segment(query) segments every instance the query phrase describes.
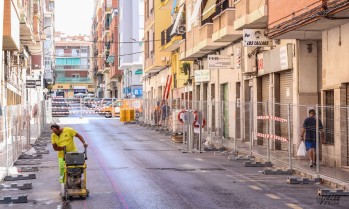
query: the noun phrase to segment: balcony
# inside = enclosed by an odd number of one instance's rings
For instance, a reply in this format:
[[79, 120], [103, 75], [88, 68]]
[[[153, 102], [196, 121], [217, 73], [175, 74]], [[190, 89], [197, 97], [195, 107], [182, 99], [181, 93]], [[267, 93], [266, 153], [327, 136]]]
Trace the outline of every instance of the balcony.
[[231, 17], [235, 17], [235, 9], [233, 8], [227, 8], [221, 12], [219, 16], [218, 14], [214, 19], [213, 17], [213, 28], [212, 41], [215, 42], [232, 42], [242, 37], [242, 31], [240, 31], [234, 30], [234, 18]]
[[5, 0], [4, 3], [4, 13], [3, 18], [4, 16], [3, 33], [3, 50], [19, 50], [20, 42], [20, 21], [15, 8], [11, 2], [13, 1], [9, 0]]
[[199, 57], [201, 57], [217, 49], [227, 45], [228, 44], [230, 43], [225, 42], [213, 42], [212, 40], [213, 28], [213, 23], [206, 23], [206, 24], [202, 26], [199, 28], [195, 28], [194, 31], [191, 31], [191, 41], [187, 41], [189, 42], [188, 46], [191, 46], [186, 49], [186, 58], [180, 60], [194, 60]]
[[236, 10], [235, 14], [234, 29], [236, 30], [260, 28], [266, 28], [267, 26], [267, 16], [268, 14], [267, 7], [268, 9], [267, 0], [241, 0], [236, 2], [235, 6]]
[[92, 83], [91, 79], [88, 77], [81, 77], [77, 78], [69, 77], [57, 77], [56, 79], [56, 83]]
[[102, 74], [107, 74], [110, 72], [110, 68], [111, 66], [109, 65], [111, 64], [105, 61], [102, 72]]
[[149, 16], [150, 17], [145, 17], [145, 21], [144, 25], [145, 29], [144, 31], [147, 31], [154, 25], [155, 21], [155, 16], [153, 11]]
[[154, 66], [155, 60], [154, 55], [153, 53], [150, 57], [146, 58], [145, 63], [145, 69], [150, 69]]
[[[185, 40], [185, 30], [181, 31], [177, 30], [172, 34], [171, 33], [173, 29], [174, 25], [174, 22], [170, 27], [165, 30], [161, 32], [161, 41], [162, 51], [167, 52], [171, 52], [179, 48], [180, 47], [180, 43], [184, 38]], [[180, 25], [179, 27], [181, 27]]]
[[108, 13], [110, 14], [112, 10], [112, 5], [113, 7], [112, 2], [112, 0], [106, 0], [105, 5], [105, 14], [109, 14]]

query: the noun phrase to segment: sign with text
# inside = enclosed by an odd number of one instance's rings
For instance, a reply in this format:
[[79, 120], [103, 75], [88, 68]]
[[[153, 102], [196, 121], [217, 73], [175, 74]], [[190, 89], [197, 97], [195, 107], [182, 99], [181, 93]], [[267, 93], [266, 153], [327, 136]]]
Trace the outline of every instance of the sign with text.
[[226, 55], [208, 55], [208, 68], [211, 69], [230, 69], [232, 68], [231, 57], [232, 56]]
[[41, 80], [26, 80], [26, 88], [35, 88], [37, 86], [41, 86]]
[[264, 29], [243, 29], [243, 46], [248, 47], [267, 47], [272, 45], [272, 40], [267, 37]]
[[195, 82], [209, 82], [210, 80], [210, 70], [195, 70], [194, 73], [195, 78]]

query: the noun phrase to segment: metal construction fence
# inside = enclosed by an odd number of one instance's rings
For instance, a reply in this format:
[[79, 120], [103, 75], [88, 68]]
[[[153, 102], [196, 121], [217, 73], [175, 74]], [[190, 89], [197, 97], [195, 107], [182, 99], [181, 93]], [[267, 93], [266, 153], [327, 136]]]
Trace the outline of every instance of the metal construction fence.
[[[278, 167], [295, 168], [311, 172], [315, 175], [331, 177], [349, 182], [349, 176], [341, 173], [340, 167], [349, 165], [349, 107], [310, 105], [298, 105], [266, 102], [248, 102], [244, 103], [225, 101], [220, 102], [184, 100], [179, 99], [166, 101], [145, 99], [142, 104], [142, 110], [140, 116], [141, 123], [152, 129], [166, 132], [170, 135], [184, 134], [183, 140], [187, 141], [191, 131], [182, 121], [185, 111], [194, 113], [194, 122], [198, 123], [197, 114], [202, 115], [202, 131], [198, 132], [198, 124], [190, 125], [194, 131], [194, 139], [193, 146], [188, 146], [189, 150], [197, 151], [199, 146], [195, 140], [200, 135], [200, 147], [213, 150], [222, 148], [258, 156], [266, 161], [270, 161]], [[315, 109], [318, 127], [307, 127], [316, 133], [314, 140], [316, 151], [313, 158], [314, 164], [310, 168], [310, 158], [308, 154], [304, 157], [296, 155], [301, 139], [304, 121], [308, 116], [311, 109]]]
[[42, 101], [32, 105], [20, 105], [6, 106], [2, 108], [0, 119], [1, 117], [0, 146], [0, 178], [2, 178], [8, 173], [10, 168], [14, 165], [14, 163], [22, 153], [26, 151], [31, 147], [30, 145], [37, 139], [44, 128], [48, 123], [52, 122], [52, 118], [48, 112], [50, 104], [50, 101]]

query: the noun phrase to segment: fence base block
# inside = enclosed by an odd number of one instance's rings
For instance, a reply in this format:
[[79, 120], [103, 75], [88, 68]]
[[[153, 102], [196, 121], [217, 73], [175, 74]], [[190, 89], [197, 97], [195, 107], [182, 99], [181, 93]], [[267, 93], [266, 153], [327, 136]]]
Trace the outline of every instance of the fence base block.
[[39, 168], [37, 167], [19, 167], [18, 170], [20, 172], [38, 172], [39, 170]]
[[16, 197], [6, 196], [2, 198], [0, 198], [0, 204], [6, 204], [15, 203], [13, 204], [22, 203], [27, 203], [28, 201], [28, 195], [23, 195]]
[[225, 150], [225, 148], [206, 148], [205, 146], [204, 151], [220, 151], [221, 152]]
[[244, 166], [247, 167], [271, 167], [273, 166], [271, 162], [266, 162], [264, 163], [260, 162], [246, 161], [245, 163], [244, 161]]
[[40, 141], [36, 141], [36, 142], [30, 145], [34, 146], [47, 146], [47, 143]]
[[34, 160], [18, 160], [16, 161], [15, 161], [14, 165], [37, 165], [41, 163], [41, 162]]
[[287, 181], [288, 184], [310, 184], [319, 183], [321, 182], [321, 178], [310, 179], [306, 178], [288, 178]]
[[318, 195], [320, 196], [329, 195], [344, 196], [349, 196], [349, 191], [340, 190], [340, 189], [335, 190], [323, 189], [319, 189], [318, 191]]
[[12, 181], [25, 180], [32, 179], [36, 179], [36, 175], [34, 174], [31, 174], [27, 175], [9, 175], [4, 178], [4, 181]]
[[49, 154], [49, 150], [36, 150], [37, 154]]
[[253, 156], [247, 155], [248, 156], [238, 155], [240, 156], [235, 157], [237, 156], [228, 156], [228, 160], [233, 161], [237, 161], [242, 160], [246, 161], [247, 160], [253, 160], [254, 158]]
[[27, 190], [32, 189], [33, 187], [31, 182], [27, 182], [27, 183], [20, 184], [14, 183], [10, 185], [11, 190], [12, 189]]
[[42, 155], [41, 154], [31, 155], [25, 154], [21, 154], [19, 157], [19, 159], [42, 159]]
[[220, 151], [216, 151], [215, 150], [214, 155], [221, 156], [228, 156], [228, 155], [232, 156], [236, 155], [236, 153], [227, 151], [218, 152]]
[[263, 172], [263, 174], [268, 175], [294, 175], [295, 171], [292, 169], [283, 170], [281, 169], [265, 169]]

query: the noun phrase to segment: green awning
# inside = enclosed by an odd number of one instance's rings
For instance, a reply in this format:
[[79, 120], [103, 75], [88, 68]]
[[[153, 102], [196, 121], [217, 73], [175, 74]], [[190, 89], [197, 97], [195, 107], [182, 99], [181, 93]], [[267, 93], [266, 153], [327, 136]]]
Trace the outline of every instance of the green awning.
[[135, 71], [135, 74], [138, 75], [143, 74], [143, 70], [141, 69], [139, 69]]

